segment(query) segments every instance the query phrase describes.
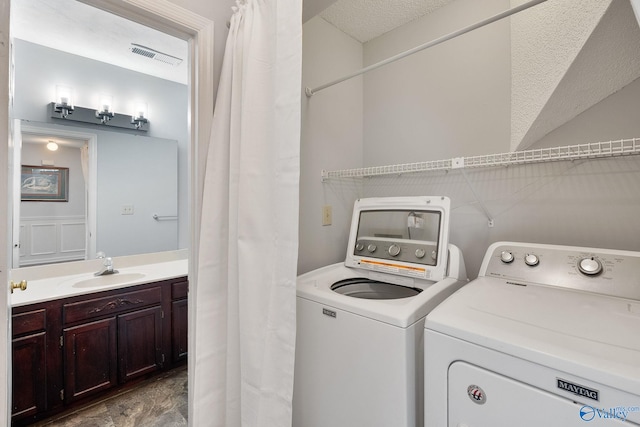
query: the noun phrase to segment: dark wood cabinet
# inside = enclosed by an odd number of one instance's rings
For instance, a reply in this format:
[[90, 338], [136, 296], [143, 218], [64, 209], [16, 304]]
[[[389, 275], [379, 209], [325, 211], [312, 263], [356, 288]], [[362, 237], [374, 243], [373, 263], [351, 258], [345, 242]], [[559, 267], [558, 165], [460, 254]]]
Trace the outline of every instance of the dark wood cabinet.
[[119, 379], [122, 384], [129, 380], [152, 372], [162, 368], [165, 356], [162, 347], [162, 318], [163, 312], [160, 306], [157, 306], [118, 316], [118, 344], [119, 366]]
[[186, 360], [187, 356], [188, 342], [188, 301], [187, 297], [188, 293], [188, 281], [183, 281], [172, 284], [172, 345], [172, 357], [174, 363]]
[[64, 374], [65, 379], [64, 396], [65, 403], [69, 403], [111, 388], [117, 384], [116, 322], [116, 318], [112, 317], [69, 328], [63, 329], [64, 349]]
[[46, 352], [45, 331], [13, 339], [12, 344], [13, 355], [12, 368], [13, 385], [12, 390], [12, 413], [14, 418], [24, 418], [35, 414], [46, 409], [46, 388], [41, 386], [45, 383], [46, 373], [45, 350]]
[[138, 378], [145, 378], [157, 372], [185, 363], [187, 354], [188, 284], [186, 277], [107, 291], [15, 308], [12, 314], [13, 357], [12, 425], [25, 425], [74, 405], [88, 401]]
[[64, 350], [65, 402], [69, 403], [114, 387], [136, 377], [161, 369], [164, 352], [162, 344], [162, 284], [154, 284], [137, 288], [126, 288], [119, 292], [96, 297], [72, 300], [63, 304], [63, 326]]
[[58, 386], [61, 382], [59, 370], [60, 366], [60, 357], [56, 354], [59, 349], [57, 336], [49, 334], [49, 328], [59, 329], [59, 310], [55, 304], [43, 303], [20, 308], [12, 313], [12, 359], [11, 363], [12, 371], [12, 422], [16, 420], [31, 420], [41, 413], [63, 404], [57, 397]]

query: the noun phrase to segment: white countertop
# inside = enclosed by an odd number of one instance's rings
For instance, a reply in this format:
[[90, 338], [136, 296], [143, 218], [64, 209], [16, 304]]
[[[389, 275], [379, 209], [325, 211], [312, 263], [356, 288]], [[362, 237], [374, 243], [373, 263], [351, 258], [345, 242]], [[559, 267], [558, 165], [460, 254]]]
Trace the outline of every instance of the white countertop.
[[[93, 274], [98, 268], [89, 272], [83, 271], [76, 274], [42, 276], [41, 271], [38, 275], [26, 269], [20, 269], [12, 271], [12, 280], [16, 282], [29, 278], [26, 291], [16, 290], [11, 294], [10, 302], [12, 307], [16, 307], [30, 304], [125, 287], [184, 276], [188, 275], [188, 259], [169, 260], [153, 263], [146, 263], [135, 265], [125, 262], [120, 263], [123, 267], [119, 267], [118, 258], [114, 258], [114, 268], [119, 273], [97, 277]], [[73, 268], [67, 267], [66, 272], [73, 272]], [[97, 261], [92, 259], [92, 265]]]

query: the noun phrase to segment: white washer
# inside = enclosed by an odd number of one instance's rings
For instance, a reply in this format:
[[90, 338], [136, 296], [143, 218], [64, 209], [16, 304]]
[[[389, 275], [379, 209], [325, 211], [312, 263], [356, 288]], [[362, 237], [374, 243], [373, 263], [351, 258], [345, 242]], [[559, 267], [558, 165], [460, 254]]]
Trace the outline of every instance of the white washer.
[[428, 314], [425, 327], [425, 427], [456, 427], [623, 426], [640, 425], [640, 252], [505, 242], [498, 242], [488, 248], [478, 277]]
[[450, 201], [445, 197], [400, 197], [356, 200], [345, 262], [332, 265], [299, 276], [297, 282], [297, 334], [293, 408], [293, 427], [408, 427], [423, 426], [423, 345], [424, 319], [428, 312], [467, 281], [462, 254], [458, 248], [448, 244], [448, 234]]

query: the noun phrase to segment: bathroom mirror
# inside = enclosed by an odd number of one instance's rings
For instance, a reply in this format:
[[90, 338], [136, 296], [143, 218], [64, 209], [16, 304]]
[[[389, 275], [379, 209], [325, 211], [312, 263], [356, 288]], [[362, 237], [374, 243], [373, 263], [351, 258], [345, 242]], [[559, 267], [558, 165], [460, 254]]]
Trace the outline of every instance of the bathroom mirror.
[[[178, 141], [151, 137], [81, 129], [70, 126], [25, 122], [20, 125], [22, 138], [21, 165], [49, 165], [41, 167], [66, 167], [69, 172], [67, 190], [69, 196], [65, 202], [22, 200], [19, 204], [19, 249], [13, 266], [21, 267], [95, 258], [97, 252], [103, 252], [109, 256], [122, 256], [178, 249]], [[21, 187], [27, 185], [32, 178], [21, 173]]]
[[[76, 1], [27, 0], [14, 3], [12, 10], [12, 25], [15, 74], [15, 95], [12, 116], [18, 123], [14, 127], [14, 138], [22, 141], [22, 157], [16, 164], [60, 166], [69, 167], [70, 198], [68, 202], [44, 202], [18, 201], [14, 214], [14, 245], [13, 268], [93, 258], [98, 251], [113, 257], [189, 248], [188, 173], [189, 130], [188, 42], [106, 13], [88, 21], [85, 16], [95, 16], [98, 10]], [[108, 93], [114, 113], [132, 116], [139, 103], [147, 106], [148, 132], [73, 121], [73, 112], [65, 119], [51, 116], [48, 105], [55, 100], [59, 86], [70, 88], [72, 103], [77, 107], [97, 109], [104, 95]], [[79, 36], [74, 43], [59, 43], [60, 28], [73, 29], [75, 35], [88, 31], [99, 34], [102, 27], [109, 41], [96, 50], [95, 43]], [[161, 49], [174, 59], [171, 63], [134, 53], [133, 43]], [[49, 140], [58, 143], [58, 151], [48, 151], [45, 147]], [[105, 28], [121, 28], [116, 34]], [[14, 177], [19, 181], [19, 173], [14, 170]]]

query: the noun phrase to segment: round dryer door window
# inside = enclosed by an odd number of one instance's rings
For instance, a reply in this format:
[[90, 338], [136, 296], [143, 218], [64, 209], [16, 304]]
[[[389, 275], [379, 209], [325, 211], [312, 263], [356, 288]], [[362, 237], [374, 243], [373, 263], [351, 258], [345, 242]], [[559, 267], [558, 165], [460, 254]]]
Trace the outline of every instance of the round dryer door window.
[[374, 299], [378, 300], [389, 299], [398, 299], [412, 297], [418, 295], [422, 290], [418, 288], [404, 286], [363, 278], [351, 278], [336, 282], [330, 287], [334, 292], [351, 297], [363, 299]]

